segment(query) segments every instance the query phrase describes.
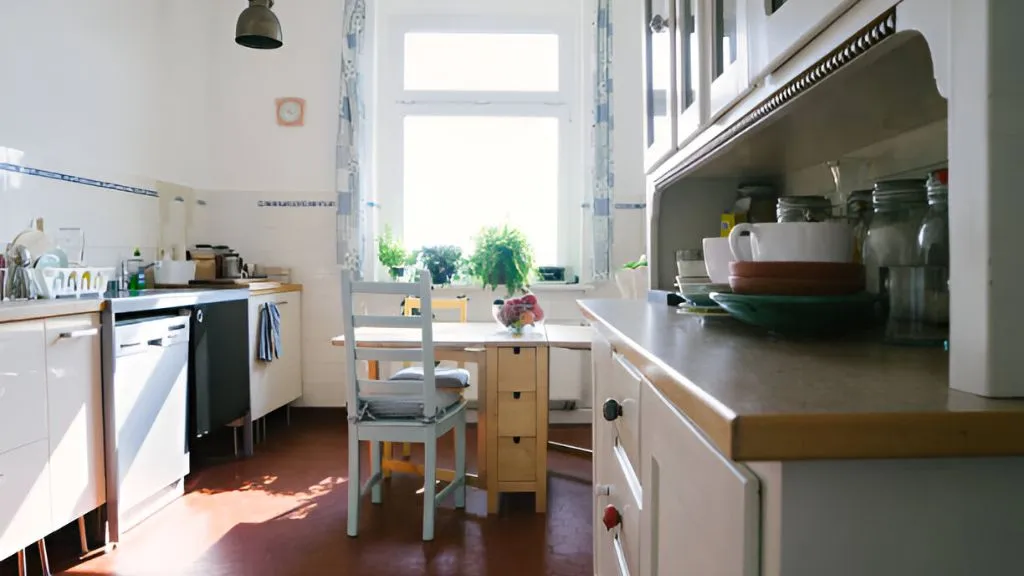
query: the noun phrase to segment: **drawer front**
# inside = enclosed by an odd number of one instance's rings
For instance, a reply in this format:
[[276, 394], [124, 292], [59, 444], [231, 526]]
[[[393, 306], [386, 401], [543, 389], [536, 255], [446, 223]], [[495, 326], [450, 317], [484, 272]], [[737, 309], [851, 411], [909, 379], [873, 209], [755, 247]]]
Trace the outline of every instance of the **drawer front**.
[[[611, 446], [604, 447], [596, 464], [597, 474], [595, 481], [596, 498], [595, 507], [595, 527], [598, 562], [601, 567], [597, 574], [639, 575], [640, 547], [640, 503], [642, 499], [642, 490], [618, 438], [614, 438]], [[607, 507], [613, 507], [618, 513], [621, 523], [609, 531], [603, 523]]]
[[537, 413], [536, 392], [498, 392], [498, 436], [508, 437], [519, 436], [532, 437], [536, 436], [537, 426]]
[[48, 467], [48, 442], [44, 439], [10, 451], [0, 454], [0, 559], [8, 557], [50, 533], [50, 475]]
[[46, 361], [46, 341], [43, 321], [0, 323], [0, 423], [0, 453], [46, 438], [47, 434]]
[[105, 500], [100, 321], [98, 313], [46, 319], [48, 413], [49, 417], [49, 438], [53, 526], [62, 526], [103, 504]]
[[606, 425], [613, 426], [617, 437], [635, 472], [639, 473], [640, 401], [640, 390], [642, 377], [638, 369], [619, 353], [612, 353], [611, 375], [608, 379], [608, 387], [604, 397], [598, 399], [602, 404], [602, 413], [607, 409], [606, 404], [613, 402], [619, 407], [620, 413], [609, 425], [605, 417]]
[[536, 480], [537, 458], [537, 443], [535, 437], [503, 437], [498, 439], [498, 482], [531, 482]]
[[513, 392], [517, 391], [524, 392], [536, 392], [536, 349], [531, 347], [503, 347], [498, 350], [498, 392]]

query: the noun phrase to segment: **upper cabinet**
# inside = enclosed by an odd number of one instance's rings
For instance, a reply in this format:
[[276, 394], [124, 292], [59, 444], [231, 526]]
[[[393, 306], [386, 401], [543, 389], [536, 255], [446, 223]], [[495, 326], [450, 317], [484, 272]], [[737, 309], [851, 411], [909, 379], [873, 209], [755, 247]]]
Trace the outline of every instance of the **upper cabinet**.
[[676, 111], [674, 100], [674, 21], [675, 17], [674, 0], [645, 0], [645, 31], [644, 54], [645, 62], [644, 71], [645, 95], [644, 99], [645, 121], [646, 167], [650, 169], [673, 152], [675, 148], [675, 137], [674, 122]]
[[709, 115], [713, 119], [726, 110], [746, 93], [751, 85], [748, 63], [749, 53], [747, 39], [748, 33], [747, 0], [712, 0], [703, 4], [709, 8], [707, 18], [710, 41], [708, 48], [710, 68], [709, 103]]
[[699, 25], [703, 16], [702, 6], [706, 3], [702, 0], [674, 0], [676, 13], [675, 24], [675, 68], [676, 72], [675, 95], [677, 115], [676, 145], [681, 146], [696, 134], [706, 117], [702, 76], [703, 71], [701, 42], [699, 32], [704, 28]]
[[738, 0], [746, 3], [746, 12], [750, 36], [748, 53], [750, 60], [750, 78], [757, 78], [775, 69], [858, 1], [856, 0]]

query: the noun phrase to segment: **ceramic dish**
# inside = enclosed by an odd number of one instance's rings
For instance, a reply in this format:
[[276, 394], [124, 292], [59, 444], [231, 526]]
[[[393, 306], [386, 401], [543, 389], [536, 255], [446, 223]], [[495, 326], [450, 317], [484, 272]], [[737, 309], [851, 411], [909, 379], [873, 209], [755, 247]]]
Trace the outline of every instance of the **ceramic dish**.
[[735, 318], [746, 323], [785, 335], [798, 336], [835, 336], [870, 327], [875, 323], [878, 301], [875, 295], [864, 293], [842, 296], [792, 296], [748, 295], [714, 292], [709, 296]]
[[38, 269], [45, 268], [68, 268], [68, 259], [64, 251], [58, 248], [56, 248], [40, 255], [35, 262], [34, 267]]
[[698, 283], [696, 284], [683, 284], [679, 285], [679, 295], [692, 306], [705, 307], [713, 307], [717, 308], [718, 304], [713, 301], [710, 297], [711, 292], [731, 292], [730, 285], [724, 284]]
[[703, 317], [730, 317], [730, 314], [717, 305], [711, 306], [696, 306], [683, 303], [678, 307], [678, 311], [680, 314], [700, 316]]

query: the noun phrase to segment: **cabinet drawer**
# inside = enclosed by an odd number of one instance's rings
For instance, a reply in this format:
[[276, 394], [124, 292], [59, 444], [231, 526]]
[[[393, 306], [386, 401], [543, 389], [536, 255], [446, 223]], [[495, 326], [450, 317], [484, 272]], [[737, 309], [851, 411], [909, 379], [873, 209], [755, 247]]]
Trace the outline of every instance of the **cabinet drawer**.
[[532, 392], [536, 390], [536, 349], [531, 347], [505, 347], [498, 349], [498, 392], [528, 391]]
[[[607, 389], [602, 391], [604, 395], [598, 399], [602, 402], [601, 410], [604, 417], [604, 425], [613, 427], [621, 445], [635, 472], [639, 471], [640, 402], [640, 389], [643, 378], [638, 369], [619, 353], [612, 353], [611, 374], [607, 380], [608, 384]], [[618, 415], [611, 410], [610, 405], [618, 407]], [[615, 417], [608, 422], [609, 414]]]
[[503, 482], [531, 482], [536, 480], [537, 456], [537, 443], [535, 437], [500, 437], [498, 441], [498, 481]]
[[43, 537], [50, 532], [50, 475], [48, 467], [48, 442], [44, 439], [10, 451], [0, 454], [0, 559], [10, 556]]
[[0, 423], [0, 453], [46, 438], [47, 434], [46, 379], [46, 346], [43, 321], [0, 323]]
[[[640, 553], [640, 503], [643, 499], [639, 482], [633, 474], [621, 444], [615, 439], [610, 449], [606, 447], [599, 456], [597, 464], [598, 476], [595, 480], [596, 494], [595, 517], [595, 531], [597, 535], [599, 574], [639, 575]], [[603, 523], [603, 516], [609, 506], [614, 507], [620, 517], [620, 524], [609, 531]]]
[[103, 504], [105, 500], [100, 321], [98, 313], [46, 319], [48, 419], [53, 526], [62, 526]]
[[537, 413], [536, 392], [498, 392], [498, 435], [504, 437], [521, 436], [532, 437], [536, 435], [537, 423]]

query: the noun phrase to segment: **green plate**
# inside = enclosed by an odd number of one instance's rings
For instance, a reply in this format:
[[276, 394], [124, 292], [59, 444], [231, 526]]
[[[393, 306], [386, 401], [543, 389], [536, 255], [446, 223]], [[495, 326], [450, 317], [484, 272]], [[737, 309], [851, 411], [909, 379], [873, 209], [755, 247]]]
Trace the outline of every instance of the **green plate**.
[[714, 292], [724, 293], [731, 292], [729, 284], [685, 284], [680, 287], [680, 296], [692, 306], [701, 307], [718, 307], [717, 303], [711, 299], [710, 294]]
[[733, 316], [743, 322], [785, 335], [802, 336], [836, 336], [872, 326], [877, 316], [878, 297], [869, 293], [841, 296], [797, 296], [743, 295], [730, 293], [714, 292], [709, 297]]

